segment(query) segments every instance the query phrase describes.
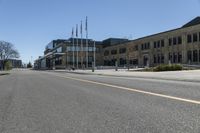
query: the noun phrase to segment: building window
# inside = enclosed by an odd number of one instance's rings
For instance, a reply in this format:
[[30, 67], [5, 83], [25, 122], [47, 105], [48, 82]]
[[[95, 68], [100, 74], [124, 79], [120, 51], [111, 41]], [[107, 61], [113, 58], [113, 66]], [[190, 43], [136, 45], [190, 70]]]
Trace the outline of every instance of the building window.
[[148, 41], [147, 45], [147, 49], [150, 49], [150, 43]]
[[157, 59], [155, 54], [154, 57], [154, 63], [157, 63]]
[[129, 64], [132, 65], [133, 64], [133, 60], [129, 60]]
[[199, 51], [199, 63], [200, 61], [200, 49]]
[[172, 44], [172, 39], [170, 37], [168, 41], [169, 41], [169, 46], [173, 45]]
[[90, 63], [93, 62], [93, 56], [89, 56], [88, 60]]
[[133, 61], [133, 65], [138, 65], [138, 59], [134, 59]]
[[164, 63], [164, 56], [165, 55], [161, 54], [161, 63]]
[[121, 48], [119, 51], [120, 54], [125, 53], [126, 53], [126, 48]]
[[135, 46], [135, 51], [138, 51], [138, 45]]
[[172, 63], [172, 55], [173, 54], [169, 53], [169, 57], [168, 57], [170, 62]]
[[164, 40], [161, 40], [161, 47], [164, 47], [165, 43], [164, 45]]
[[132, 59], [134, 60], [129, 60], [129, 64], [132, 65], [138, 65], [138, 59]]
[[[88, 51], [90, 52], [94, 51], [94, 47], [88, 47]], [[81, 48], [79, 46], [79, 52]]]
[[96, 53], [100, 53], [100, 48], [96, 48]]
[[177, 63], [177, 54], [175, 53], [173, 53], [173, 63]]
[[117, 54], [117, 50], [112, 50], [111, 53], [113, 55]]
[[182, 44], [182, 37], [180, 35], [178, 38], [178, 44]]
[[173, 45], [176, 45], [177, 44], [177, 40], [175, 36], [173, 39]]
[[111, 61], [108, 60], [104, 60], [104, 65], [107, 66], [111, 66]]
[[148, 49], [147, 43], [143, 44], [145, 45], [145, 49]]
[[68, 61], [72, 63], [73, 61], [73, 56], [68, 56]]
[[191, 43], [192, 41], [192, 36], [191, 35], [187, 35], [187, 43]]
[[116, 61], [118, 60], [116, 59], [112, 59], [111, 62], [111, 66], [115, 66]]
[[126, 60], [122, 58], [120, 58], [120, 65], [123, 65], [121, 66], [126, 65]]
[[160, 48], [160, 41], [157, 41], [157, 47]]
[[193, 36], [193, 42], [197, 42], [198, 40], [198, 38], [197, 33], [194, 33]]
[[160, 63], [160, 55], [158, 53], [157, 58], [157, 62]]
[[57, 54], [58, 53], [61, 53], [62, 51], [62, 47], [60, 47], [56, 49]]
[[62, 65], [62, 57], [56, 57], [55, 60], [55, 65]]
[[182, 55], [179, 51], [178, 53], [178, 63], [181, 63], [182, 61]]
[[141, 50], [144, 50], [144, 46], [145, 45], [141, 44]]
[[107, 60], [104, 60], [104, 65], [107, 66]]
[[199, 33], [199, 42], [200, 40], [200, 31]]
[[154, 48], [157, 48], [157, 42], [154, 42]]
[[149, 43], [145, 43], [141, 45], [141, 49], [143, 50], [150, 49], [150, 43], [148, 42]]
[[109, 55], [109, 51], [107, 49], [104, 53], [104, 56], [108, 56]]
[[198, 54], [197, 50], [194, 50], [193, 53], [193, 62], [197, 62], [198, 60]]
[[191, 62], [192, 60], [192, 54], [190, 50], [189, 52], [188, 50], [187, 55], [188, 62]]

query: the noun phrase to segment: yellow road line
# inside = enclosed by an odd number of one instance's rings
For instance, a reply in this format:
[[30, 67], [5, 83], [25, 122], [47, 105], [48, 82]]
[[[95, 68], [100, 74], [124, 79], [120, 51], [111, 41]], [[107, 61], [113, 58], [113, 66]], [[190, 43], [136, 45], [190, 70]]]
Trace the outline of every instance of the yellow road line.
[[179, 101], [185, 102], [189, 103], [196, 104], [200, 105], [200, 101], [188, 99], [178, 97], [167, 95], [156, 93], [145, 91], [131, 88], [120, 86], [110, 84], [106, 83], [99, 82], [88, 80], [81, 79], [79, 78], [68, 77], [57, 75], [53, 75], [55, 76], [63, 78], [68, 79], [79, 81], [88, 83], [100, 85], [109, 87], [116, 88], [123, 90], [126, 90], [139, 93], [146, 94], [148, 95], [160, 97], [174, 100]]

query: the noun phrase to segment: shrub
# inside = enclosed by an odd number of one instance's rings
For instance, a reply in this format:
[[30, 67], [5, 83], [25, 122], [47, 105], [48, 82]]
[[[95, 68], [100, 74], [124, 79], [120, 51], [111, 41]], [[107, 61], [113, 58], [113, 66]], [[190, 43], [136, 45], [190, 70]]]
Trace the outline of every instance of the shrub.
[[30, 61], [27, 65], [27, 68], [32, 68], [32, 65]]
[[160, 65], [154, 68], [153, 71], [158, 71], [156, 72], [161, 71], [176, 71], [183, 70], [183, 67], [181, 65], [177, 64], [172, 64], [174, 65]]
[[12, 69], [12, 65], [10, 61], [6, 61], [5, 64], [5, 70], [7, 70], [7, 71]]

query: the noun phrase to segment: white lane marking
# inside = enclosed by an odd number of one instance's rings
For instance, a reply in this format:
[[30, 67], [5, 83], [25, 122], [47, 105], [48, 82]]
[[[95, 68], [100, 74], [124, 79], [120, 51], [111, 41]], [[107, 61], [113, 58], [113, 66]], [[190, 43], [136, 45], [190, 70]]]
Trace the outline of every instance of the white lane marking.
[[185, 102], [189, 103], [196, 104], [200, 105], [200, 101], [188, 99], [179, 97], [172, 96], [168, 95], [162, 94], [151, 92], [140, 90], [132, 88], [125, 87], [121, 86], [114, 85], [106, 83], [99, 82], [88, 80], [86, 80], [78, 78], [69, 77], [57, 75], [52, 74], [52, 75], [63, 78], [68, 79], [79, 81], [88, 83], [100, 85], [109, 87], [116, 88], [124, 90], [126, 90], [139, 93], [146, 94], [148, 95], [160, 97], [174, 100], [179, 101]]

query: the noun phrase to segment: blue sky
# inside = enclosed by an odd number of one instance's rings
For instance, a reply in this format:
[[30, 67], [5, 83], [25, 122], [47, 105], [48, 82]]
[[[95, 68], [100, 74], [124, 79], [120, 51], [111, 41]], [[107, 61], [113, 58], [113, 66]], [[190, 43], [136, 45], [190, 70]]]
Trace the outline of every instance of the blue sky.
[[8, 41], [14, 44], [20, 53], [22, 59], [25, 63], [31, 60], [32, 55], [34, 60], [40, 55], [42, 55], [46, 44], [54, 39], [65, 39], [71, 37], [71, 29], [82, 20], [84, 21], [87, 14], [88, 20], [89, 34], [90, 38], [97, 40], [102, 40], [111, 37], [116, 37], [134, 39], [148, 35], [180, 27], [181, 26], [197, 16], [200, 16], [200, 0], [97, 0], [26, 0], [0, 0], [0, 40]]

